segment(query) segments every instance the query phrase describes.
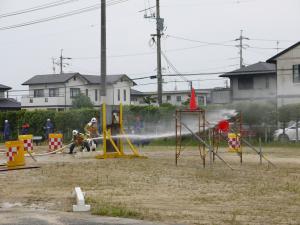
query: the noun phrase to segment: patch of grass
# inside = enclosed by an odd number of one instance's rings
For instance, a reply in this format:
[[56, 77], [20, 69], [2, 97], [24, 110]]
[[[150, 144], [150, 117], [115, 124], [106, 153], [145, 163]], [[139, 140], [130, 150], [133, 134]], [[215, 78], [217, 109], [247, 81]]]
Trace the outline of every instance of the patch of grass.
[[116, 203], [100, 202], [96, 202], [90, 199], [87, 199], [87, 202], [91, 204], [92, 204], [92, 214], [95, 215], [108, 216], [112, 217], [131, 218], [138, 219], [142, 219], [144, 218], [142, 213], [136, 210], [128, 208], [127, 206], [121, 203]]

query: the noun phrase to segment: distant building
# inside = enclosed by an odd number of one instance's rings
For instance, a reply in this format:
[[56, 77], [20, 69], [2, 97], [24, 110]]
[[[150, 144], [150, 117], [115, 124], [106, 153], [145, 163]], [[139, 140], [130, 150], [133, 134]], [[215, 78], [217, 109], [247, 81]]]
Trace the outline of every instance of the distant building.
[[[167, 103], [178, 106], [182, 105], [184, 103], [190, 98], [191, 90], [178, 90], [176, 91], [164, 91], [162, 97], [162, 101], [163, 103]], [[131, 104], [136, 105], [146, 105], [145, 98], [149, 98], [153, 99], [152, 105], [157, 105], [157, 92], [142, 92], [132, 89], [131, 92]], [[198, 104], [206, 106], [211, 100], [211, 90], [209, 89], [195, 89], [195, 91], [197, 98]]]
[[220, 75], [220, 77], [226, 77], [230, 79], [230, 96], [231, 102], [235, 103], [240, 102], [267, 102], [265, 101], [276, 103], [276, 67], [273, 63], [259, 62], [246, 67], [245, 67]]
[[213, 88], [215, 89], [211, 89], [211, 99], [210, 103], [213, 104], [226, 104], [231, 103], [231, 89], [229, 88]]
[[0, 109], [1, 111], [12, 110], [20, 110], [21, 108], [21, 104], [14, 99], [10, 98], [9, 97], [8, 91], [13, 88], [0, 84]]
[[277, 54], [271, 58], [267, 60], [268, 63], [272, 63], [276, 68], [277, 72], [277, 106], [279, 107], [283, 105], [289, 104], [300, 103], [300, 42], [297, 43]]
[[[90, 75], [83, 75], [79, 73], [65, 73], [62, 74], [36, 75], [22, 84], [23, 85], [29, 85], [29, 95], [23, 96], [21, 101], [22, 109], [44, 109], [62, 111], [72, 107], [72, 100], [81, 93], [88, 96], [91, 100], [95, 107], [99, 107], [103, 103], [100, 94], [100, 76]], [[135, 84], [127, 75], [123, 74], [121, 75], [108, 75], [106, 78], [107, 85], [106, 104], [111, 105], [117, 105], [121, 103], [129, 105], [131, 101], [130, 90]]]

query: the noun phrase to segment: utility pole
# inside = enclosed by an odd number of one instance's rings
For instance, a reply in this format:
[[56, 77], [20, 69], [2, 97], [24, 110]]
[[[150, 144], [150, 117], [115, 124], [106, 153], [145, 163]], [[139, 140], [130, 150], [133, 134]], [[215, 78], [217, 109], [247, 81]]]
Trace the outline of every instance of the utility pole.
[[277, 48], [276, 46], [277, 52], [278, 54], [279, 51], [279, 43], [281, 42], [277, 41], [276, 40], [276, 44]]
[[56, 70], [55, 66], [57, 63], [56, 64], [55, 59], [56, 58], [52, 57], [52, 66], [53, 74], [57, 73], [56, 72]]
[[156, 32], [157, 40], [157, 84], [158, 102], [159, 106], [163, 105], [162, 104], [162, 77], [161, 58], [161, 31], [163, 31], [164, 27], [162, 18], [160, 18], [160, 0], [156, 0], [156, 26], [157, 34]]
[[[161, 36], [163, 35], [164, 27], [164, 19], [160, 17], [160, 0], [156, 0], [156, 6], [150, 7], [144, 10], [138, 11], [141, 12], [145, 12], [144, 17], [144, 18], [149, 19], [155, 19], [156, 21], [156, 34], [151, 34], [153, 40], [155, 41], [154, 37], [156, 36], [157, 56], [157, 87], [158, 101], [159, 107], [162, 103], [162, 96], [163, 88], [162, 86], [163, 82], [162, 75], [161, 56]], [[151, 12], [151, 9], [155, 7], [156, 9], [156, 14]], [[147, 12], [149, 10], [150, 10], [150, 14], [149, 16]]]
[[239, 50], [240, 60], [240, 68], [244, 67], [243, 53], [243, 49], [248, 45], [244, 45], [243, 42], [243, 40], [249, 40], [249, 38], [243, 36], [243, 30], [241, 30], [240, 37], [236, 39], [235, 40], [235, 41], [239, 41], [239, 45], [236, 46], [239, 47], [240, 51]]
[[101, 0], [101, 59], [100, 57], [101, 63], [100, 61], [101, 67], [101, 86], [100, 93], [102, 100], [103, 103], [105, 103], [106, 99], [106, 77], [107, 73], [106, 64], [107, 66], [106, 57], [107, 57], [106, 54], [106, 0]]
[[[66, 65], [70, 65], [67, 63], [62, 62], [66, 59], [71, 60], [69, 59], [73, 59], [69, 57], [63, 57], [63, 49], [61, 49], [61, 54], [59, 58], [60, 58], [59, 62], [60, 68], [60, 74], [63, 74], [63, 67]], [[55, 73], [55, 68], [54, 71]]]

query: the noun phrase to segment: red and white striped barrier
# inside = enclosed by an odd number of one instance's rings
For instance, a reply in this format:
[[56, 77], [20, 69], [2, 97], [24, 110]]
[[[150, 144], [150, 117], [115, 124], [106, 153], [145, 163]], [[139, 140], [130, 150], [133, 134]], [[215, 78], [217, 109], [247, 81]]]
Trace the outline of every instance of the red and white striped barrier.
[[61, 134], [49, 134], [49, 150], [50, 152], [62, 148], [63, 144], [63, 135]]

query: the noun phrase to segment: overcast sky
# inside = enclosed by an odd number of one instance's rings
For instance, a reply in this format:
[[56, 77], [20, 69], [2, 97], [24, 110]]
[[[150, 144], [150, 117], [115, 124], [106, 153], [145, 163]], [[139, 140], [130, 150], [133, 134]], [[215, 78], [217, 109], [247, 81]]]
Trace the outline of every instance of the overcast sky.
[[[239, 37], [241, 28], [250, 40], [245, 42], [251, 47], [244, 50], [244, 59], [246, 65], [266, 60], [277, 53], [277, 47], [276, 40], [280, 40], [278, 48], [285, 48], [300, 40], [299, 18], [300, 0], [161, 0], [161, 15], [165, 20], [165, 35], [162, 39], [162, 47], [166, 55], [180, 73], [194, 73], [230, 71], [239, 68], [238, 48], [232, 46], [239, 44], [233, 40]], [[100, 9], [69, 17], [15, 29], [5, 30], [0, 30], [1, 83], [17, 89], [28, 89], [20, 84], [35, 75], [52, 73], [52, 57], [59, 58], [61, 48], [65, 56], [74, 58], [69, 61], [70, 65], [64, 68], [65, 72], [79, 72], [85, 74], [99, 74], [100, 68]], [[155, 4], [155, 0], [129, 0], [123, 3], [107, 6], [107, 26], [108, 74], [126, 73], [132, 78], [152, 75], [156, 73], [156, 61], [155, 46], [150, 46], [150, 34], [155, 33], [155, 21], [150, 19], [144, 19], [144, 12], [137, 12]], [[0, 27], [8, 26], [48, 17], [97, 4], [101, 0], [79, 0], [75, 2], [39, 11], [4, 18], [0, 18]], [[0, 0], [0, 15], [16, 11], [59, 0]], [[192, 82], [196, 88], [222, 87], [226, 84], [223, 79], [215, 80], [217, 75], [186, 77], [197, 81]], [[178, 89], [188, 89], [187, 84], [180, 82], [176, 83], [171, 81], [182, 81], [181, 78], [169, 77], [164, 80], [169, 83], [164, 85], [164, 90], [174, 90], [176, 84]], [[150, 85], [140, 85], [135, 88], [141, 90], [156, 90], [156, 84]], [[175, 73], [163, 59], [164, 73]], [[156, 83], [156, 80], [138, 80], [138, 84]], [[221, 43], [221, 45], [206, 45], [200, 42]], [[194, 40], [190, 41], [174, 38], [174, 36]], [[111, 3], [117, 0], [106, 0]]]

